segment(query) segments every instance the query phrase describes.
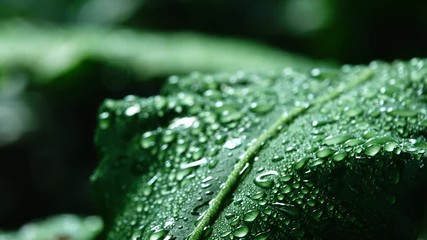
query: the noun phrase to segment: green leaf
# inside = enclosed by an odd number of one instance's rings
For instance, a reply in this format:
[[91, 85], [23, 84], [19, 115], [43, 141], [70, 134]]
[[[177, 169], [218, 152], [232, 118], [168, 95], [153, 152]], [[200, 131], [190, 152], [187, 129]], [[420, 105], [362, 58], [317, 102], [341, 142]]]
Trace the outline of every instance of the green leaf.
[[84, 218], [75, 216], [73, 215], [65, 214], [52, 217], [45, 220], [27, 224], [23, 226], [16, 232], [0, 232], [0, 240], [58, 240], [62, 239], [83, 240], [93, 240], [98, 236], [102, 229], [102, 222], [100, 218], [95, 216], [84, 217]]
[[82, 64], [86, 60], [97, 60], [136, 74], [142, 79], [147, 79], [151, 77], [188, 73], [192, 71], [202, 71], [206, 72], [221, 71], [232, 71], [249, 69], [256, 70], [267, 70], [289, 66], [298, 67], [310, 65], [313, 61], [293, 55], [259, 44], [241, 40], [212, 37], [194, 33], [171, 33], [143, 32], [127, 29], [115, 29], [95, 27], [73, 26], [59, 28], [50, 26], [39, 26], [30, 24], [9, 22], [0, 24], [0, 72], [16, 68], [23, 68], [35, 75], [37, 80], [43, 83], [53, 80]]
[[287, 68], [278, 72], [221, 74], [211, 75], [194, 74], [183, 78], [171, 77], [161, 96], [144, 99], [131, 96], [119, 101], [106, 100], [100, 110], [96, 140], [102, 161], [93, 176], [93, 184], [105, 221], [107, 239], [268, 239], [415, 239], [418, 233], [426, 200], [427, 178], [426, 161], [427, 141], [427, 67], [424, 60], [414, 59], [409, 62], [397, 62], [390, 64], [374, 62], [367, 66], [344, 66], [339, 69], [315, 68], [309, 71]]

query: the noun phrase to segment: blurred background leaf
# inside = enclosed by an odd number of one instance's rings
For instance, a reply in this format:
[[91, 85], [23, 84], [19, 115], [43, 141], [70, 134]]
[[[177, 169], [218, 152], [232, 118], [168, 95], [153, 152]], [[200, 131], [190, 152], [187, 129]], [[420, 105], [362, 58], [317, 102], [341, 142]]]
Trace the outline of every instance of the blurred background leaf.
[[141, 33], [134, 30], [124, 29], [119, 30], [102, 27], [75, 26], [62, 28], [20, 23], [10, 23], [0, 26], [0, 68], [6, 75], [9, 69], [21, 68], [35, 75], [34, 79], [41, 82], [54, 80], [77, 68], [82, 67], [84, 61], [98, 61], [104, 64], [130, 71], [141, 79], [148, 80], [153, 77], [162, 77], [174, 74], [183, 74], [193, 71], [213, 72], [218, 71], [252, 70], [253, 71], [279, 69], [284, 66], [305, 67], [315, 63], [295, 54], [291, 55], [282, 51], [258, 44], [245, 41], [228, 38], [211, 37], [193, 33], [157, 33], [145, 32]]
[[142, 96], [156, 95], [168, 74], [185, 74], [194, 70], [205, 71], [234, 71], [238, 69], [257, 70], [290, 66], [302, 67], [319, 63], [300, 56], [324, 60], [335, 63], [366, 63], [374, 59], [388, 60], [427, 57], [427, 2], [419, 0], [398, 1], [336, 0], [167, 0], [76, 0], [64, 1], [42, 0], [1, 0], [0, 6], [0, 187], [2, 194], [0, 201], [0, 229], [13, 229], [31, 220], [65, 212], [87, 215], [97, 213], [88, 186], [88, 180], [97, 162], [92, 140], [95, 127], [97, 107], [104, 98], [119, 98], [131, 94]]
[[82, 218], [77, 216], [64, 214], [49, 218], [43, 221], [39, 221], [27, 224], [23, 226], [16, 232], [0, 232], [0, 240], [65, 240], [69, 239], [76, 240], [86, 240], [95, 239], [102, 230], [102, 222], [100, 218], [95, 216], [91, 216]]

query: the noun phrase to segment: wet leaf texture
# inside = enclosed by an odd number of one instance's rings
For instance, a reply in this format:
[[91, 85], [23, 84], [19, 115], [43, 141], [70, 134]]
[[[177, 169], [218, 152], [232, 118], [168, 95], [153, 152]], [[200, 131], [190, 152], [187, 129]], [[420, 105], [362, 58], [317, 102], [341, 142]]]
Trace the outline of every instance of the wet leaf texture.
[[182, 78], [172, 77], [161, 95], [143, 99], [131, 95], [120, 101], [106, 100], [100, 110], [96, 141], [102, 161], [91, 179], [105, 220], [107, 239], [322, 239], [416, 239], [424, 208], [426, 191], [427, 111], [427, 68], [423, 60], [414, 59], [408, 62], [395, 62], [391, 64], [374, 62], [367, 66], [344, 66], [338, 69], [326, 68], [314, 68], [308, 71], [289, 68], [276, 72], [204, 75], [197, 73]]

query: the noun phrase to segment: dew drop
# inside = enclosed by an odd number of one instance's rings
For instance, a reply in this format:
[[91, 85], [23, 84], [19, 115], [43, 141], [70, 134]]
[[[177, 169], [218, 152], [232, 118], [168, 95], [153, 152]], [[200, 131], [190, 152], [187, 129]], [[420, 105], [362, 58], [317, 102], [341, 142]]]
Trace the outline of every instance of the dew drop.
[[225, 142], [223, 146], [226, 148], [231, 150], [236, 148], [241, 145], [242, 141], [242, 139], [240, 138], [233, 138], [235, 139], [230, 139]]
[[225, 232], [220, 235], [222, 239], [223, 238], [232, 238], [232, 236], [230, 236], [231, 232], [232, 231], [229, 231]]
[[285, 150], [285, 152], [291, 152], [295, 150], [296, 150], [295, 146], [291, 145], [292, 146], [288, 146]]
[[255, 240], [266, 240], [269, 236], [269, 232], [263, 232], [265, 233], [260, 233], [255, 236]]
[[190, 168], [184, 168], [186, 169], [181, 169], [178, 171], [177, 171], [176, 175], [176, 179], [177, 181], [181, 181], [192, 172], [192, 169]]
[[316, 153], [316, 156], [320, 158], [325, 158], [331, 155], [335, 152], [333, 149], [329, 148], [323, 148], [319, 149]]
[[283, 160], [283, 157], [278, 155], [274, 155], [272, 159], [273, 162], [277, 162]]
[[203, 239], [208, 239], [212, 233], [213, 232], [213, 228], [211, 227], [205, 227], [203, 230]]
[[294, 167], [295, 170], [299, 170], [299, 169], [303, 168], [306, 163], [310, 158], [308, 157], [303, 157], [301, 158], [295, 162]]
[[149, 238], [149, 240], [158, 240], [163, 239], [163, 238], [167, 233], [167, 231], [163, 229], [162, 229], [160, 230], [159, 230], [152, 232]]
[[229, 212], [225, 213], [226, 220], [227, 218], [228, 220], [234, 218], [235, 216], [235, 214], [231, 213], [227, 213]]
[[360, 115], [363, 112], [361, 108], [356, 107], [354, 108], [349, 108], [345, 113], [346, 116], [352, 118], [350, 117], [355, 117]]
[[288, 185], [286, 185], [286, 186], [282, 188], [281, 192], [285, 194], [286, 194], [292, 191], [292, 188]]
[[245, 225], [241, 225], [232, 232], [233, 236], [240, 238], [242, 238], [246, 236], [249, 232], [249, 228]]
[[375, 137], [368, 139], [366, 142], [366, 144], [379, 144], [381, 145], [387, 143], [392, 142], [395, 140], [391, 137]]
[[227, 123], [231, 122], [236, 121], [242, 118], [243, 114], [238, 110], [231, 107], [223, 107], [225, 108], [221, 108], [221, 110], [220, 119], [221, 123]]
[[320, 127], [334, 122], [334, 120], [322, 119], [318, 119], [320, 120], [315, 120], [312, 122], [312, 126], [315, 127]]
[[373, 156], [374, 156], [381, 150], [381, 146], [377, 145], [373, 144], [375, 145], [371, 145], [367, 147], [364, 151], [365, 154], [372, 157]]
[[189, 128], [196, 124], [198, 121], [196, 117], [182, 117], [184, 118], [180, 118], [174, 119], [174, 120], [169, 126], [170, 129], [173, 129], [181, 127], [182, 128]]
[[339, 136], [329, 136], [324, 139], [323, 143], [327, 145], [334, 145], [339, 144], [345, 142], [351, 138], [353, 137], [349, 135], [341, 135]]
[[205, 178], [200, 182], [205, 183], [206, 183], [212, 180], [214, 178], [211, 176], [209, 176]]
[[172, 142], [175, 138], [175, 134], [176, 135], [174, 131], [168, 129], [166, 130], [165, 130], [163, 135], [162, 136], [162, 140], [164, 143], [168, 143]]
[[144, 196], [148, 196], [151, 195], [152, 191], [152, 187], [150, 186], [145, 186], [144, 188], [143, 186], [142, 193]]
[[252, 102], [250, 106], [250, 110], [254, 112], [255, 113], [265, 113], [269, 112], [273, 109], [273, 105], [271, 103], [267, 102]]
[[373, 131], [365, 131], [362, 136], [364, 139], [369, 139], [373, 138], [378, 135], [378, 133]]
[[397, 147], [397, 143], [393, 142], [389, 142], [385, 144], [384, 149], [385, 151], [389, 152], [393, 152], [396, 147]]
[[291, 180], [292, 179], [292, 175], [288, 174], [287, 175], [280, 177], [280, 181], [285, 182], [287, 182]]
[[151, 147], [155, 145], [156, 142], [155, 141], [156, 138], [153, 132], [145, 132], [142, 136], [141, 140], [141, 144], [142, 148], [146, 149]]
[[272, 202], [272, 206], [276, 208], [278, 210], [285, 213], [291, 217], [296, 218], [298, 218], [300, 215], [300, 211], [298, 207], [292, 204], [288, 204], [277, 202], [273, 203]]
[[258, 216], [259, 215], [259, 211], [257, 210], [252, 210], [250, 211], [245, 214], [244, 213], [243, 220], [247, 222], [251, 222], [255, 220]]
[[99, 127], [102, 129], [107, 129], [109, 127], [110, 123], [109, 119], [110, 115], [108, 112], [102, 112], [101, 114], [100, 112], [98, 119], [99, 117]]
[[135, 104], [136, 105], [129, 106], [131, 107], [126, 108], [125, 113], [125, 115], [131, 117], [129, 116], [134, 116], [136, 114], [140, 112], [140, 106]]
[[410, 109], [396, 109], [394, 110], [393, 110], [389, 112], [388, 113], [393, 116], [404, 117], [413, 117], [417, 115], [419, 113], [415, 111]]
[[262, 199], [267, 195], [263, 192], [258, 192], [256, 193], [248, 196], [250, 197], [250, 198], [254, 200], [258, 200]]
[[323, 164], [323, 160], [322, 159], [318, 159], [310, 163], [311, 168], [312, 167], [315, 167], [320, 165]]
[[349, 140], [344, 143], [346, 145], [344, 146], [352, 147], [360, 145], [364, 143], [364, 141], [357, 139], [351, 139]]
[[339, 151], [335, 153], [332, 157], [333, 160], [339, 162], [337, 161], [342, 161], [347, 155], [348, 154], [344, 151]]
[[259, 187], [267, 189], [272, 187], [274, 183], [274, 180], [269, 176], [278, 175], [278, 172], [273, 170], [270, 170], [258, 175], [254, 180], [254, 183]]

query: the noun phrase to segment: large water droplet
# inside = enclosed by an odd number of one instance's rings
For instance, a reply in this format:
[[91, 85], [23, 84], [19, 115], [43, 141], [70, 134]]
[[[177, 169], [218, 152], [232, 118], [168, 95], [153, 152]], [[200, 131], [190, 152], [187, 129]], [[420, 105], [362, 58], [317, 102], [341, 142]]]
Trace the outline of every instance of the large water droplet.
[[377, 145], [373, 144], [375, 145], [371, 145], [367, 147], [364, 151], [365, 154], [369, 156], [374, 156], [381, 150], [381, 146]]
[[236, 148], [241, 145], [242, 141], [242, 139], [240, 138], [233, 138], [235, 139], [230, 139], [225, 142], [223, 146], [226, 148], [231, 150]]
[[352, 138], [352, 136], [350, 135], [340, 135], [336, 136], [329, 136], [324, 139], [324, 144], [330, 145], [334, 145], [342, 143]]
[[260, 191], [261, 192], [257, 192], [253, 194], [248, 195], [248, 197], [249, 197], [254, 200], [259, 200], [265, 198], [266, 194], [265, 193]]
[[250, 211], [245, 214], [244, 213], [243, 220], [247, 222], [251, 222], [255, 220], [258, 216], [259, 215], [259, 211], [257, 210], [252, 210]]
[[272, 187], [274, 183], [274, 181], [271, 177], [271, 176], [278, 175], [278, 172], [273, 170], [270, 170], [258, 175], [254, 180], [254, 183], [258, 186], [262, 188], [266, 188], [267, 189]]
[[163, 229], [159, 230], [157, 230], [151, 233], [150, 238], [149, 236], [149, 240], [158, 240], [163, 239], [163, 238], [167, 233], [169, 231], [167, 231]]
[[336, 152], [334, 150], [330, 148], [325, 148], [325, 147], [320, 149], [316, 152], [316, 156], [320, 158], [324, 158], [329, 156], [333, 154], [334, 153]]
[[298, 218], [300, 215], [300, 211], [298, 207], [292, 204], [288, 204], [277, 202], [273, 203], [272, 202], [272, 206], [276, 208], [278, 210], [285, 213], [291, 217], [296, 218]]
[[344, 143], [346, 145], [344, 146], [352, 147], [360, 145], [364, 143], [365, 142], [359, 139], [351, 139], [349, 140]]
[[125, 113], [126, 116], [130, 116], [129, 117], [134, 115], [140, 112], [140, 106], [135, 104], [136, 105], [129, 106], [131, 107], [126, 108]]
[[269, 236], [269, 232], [263, 232], [265, 233], [260, 233], [255, 236], [255, 240], [266, 240]]
[[385, 144], [384, 149], [385, 151], [389, 152], [393, 152], [394, 150], [398, 145], [397, 143], [393, 142], [389, 142]]
[[270, 112], [273, 108], [273, 104], [272, 104], [268, 102], [252, 102], [250, 106], [251, 111], [252, 111], [256, 113], [265, 113]]
[[342, 161], [347, 155], [348, 154], [344, 151], [339, 151], [335, 153], [332, 157], [333, 160], [339, 162], [337, 161]]
[[243, 115], [241, 111], [238, 110], [230, 105], [224, 105], [220, 107], [216, 110], [220, 113], [220, 121], [223, 123], [227, 123], [231, 122], [236, 121], [242, 118]]
[[241, 225], [232, 232], [233, 236], [240, 238], [242, 238], [246, 236], [249, 232], [249, 228], [245, 225]]
[[380, 144], [380, 145], [391, 142], [394, 142], [394, 138], [386, 136], [387, 137], [375, 137], [371, 138], [366, 141], [366, 144]]
[[294, 167], [295, 170], [299, 170], [299, 169], [303, 168], [306, 163], [310, 158], [308, 157], [303, 157], [301, 158], [295, 162]]
[[169, 126], [170, 129], [178, 128], [180, 127], [185, 128], [189, 128], [194, 125], [197, 121], [197, 118], [195, 117], [182, 117], [184, 118], [180, 118], [174, 119], [174, 120]]

